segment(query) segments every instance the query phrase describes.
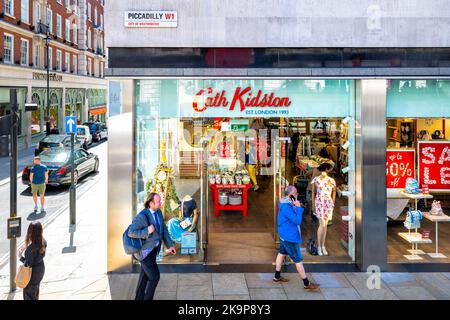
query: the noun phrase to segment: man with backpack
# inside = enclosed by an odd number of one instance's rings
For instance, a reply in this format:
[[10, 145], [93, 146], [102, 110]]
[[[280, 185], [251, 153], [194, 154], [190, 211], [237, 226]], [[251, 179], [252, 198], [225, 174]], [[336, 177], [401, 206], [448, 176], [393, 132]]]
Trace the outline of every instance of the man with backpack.
[[171, 254], [175, 255], [176, 251], [171, 240], [160, 209], [161, 205], [161, 197], [156, 193], [153, 192], [148, 195], [144, 204], [145, 208], [140, 213], [134, 217], [132, 223], [127, 230], [127, 233], [130, 238], [143, 239], [144, 241], [142, 246], [138, 252], [134, 253], [135, 258], [141, 262], [141, 270], [136, 291], [136, 295], [135, 300], [153, 300], [154, 294], [160, 278], [160, 273], [156, 262], [156, 258], [161, 248], [163, 240]]

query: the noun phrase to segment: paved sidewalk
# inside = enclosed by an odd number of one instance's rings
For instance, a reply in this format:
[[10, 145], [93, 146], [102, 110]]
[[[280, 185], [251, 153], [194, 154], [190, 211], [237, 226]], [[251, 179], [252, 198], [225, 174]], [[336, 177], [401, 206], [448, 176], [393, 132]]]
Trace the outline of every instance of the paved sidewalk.
[[[32, 162], [34, 155], [35, 145], [27, 149], [19, 150], [18, 153], [18, 170], [17, 174], [20, 175], [24, 167]], [[10, 171], [10, 157], [0, 157], [0, 185], [7, 183], [9, 183]]]
[[[227, 273], [213, 274], [207, 273], [186, 274], [162, 274], [155, 298], [160, 299], [197, 300], [222, 299], [242, 299], [246, 300], [263, 299], [271, 300], [280, 299], [311, 299], [318, 300], [341, 299], [387, 299], [391, 300], [404, 299], [419, 299], [423, 300], [450, 299], [450, 273], [382, 273], [381, 290], [369, 290], [366, 284], [368, 276], [364, 273], [313, 273], [308, 276], [322, 286], [321, 292], [308, 293], [304, 291], [299, 277], [293, 273], [282, 274], [292, 281], [281, 284], [272, 282], [272, 273]], [[46, 273], [41, 286], [41, 300], [77, 299], [88, 300], [93, 299], [120, 300], [133, 299], [138, 276], [137, 274], [106, 274], [106, 219], [107, 197], [106, 182], [107, 177], [105, 174], [96, 185], [78, 201], [77, 212], [77, 229], [74, 236], [75, 253], [70, 246], [69, 219], [69, 211], [64, 212], [45, 229], [45, 236], [48, 242], [48, 250], [46, 258]], [[15, 293], [9, 295], [9, 264], [0, 271], [0, 299], [22, 300], [22, 290], [18, 289]]]

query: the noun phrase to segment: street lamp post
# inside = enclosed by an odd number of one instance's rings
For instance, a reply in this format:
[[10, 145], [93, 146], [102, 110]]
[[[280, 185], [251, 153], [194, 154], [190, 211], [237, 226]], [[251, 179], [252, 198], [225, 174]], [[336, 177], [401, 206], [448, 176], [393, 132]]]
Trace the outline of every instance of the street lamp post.
[[50, 135], [50, 99], [49, 88], [50, 90], [49, 81], [49, 70], [50, 66], [49, 51], [49, 42], [50, 38], [48, 30], [47, 29], [46, 38], [45, 38], [47, 57], [46, 56], [47, 64], [47, 95], [46, 114], [46, 135]]

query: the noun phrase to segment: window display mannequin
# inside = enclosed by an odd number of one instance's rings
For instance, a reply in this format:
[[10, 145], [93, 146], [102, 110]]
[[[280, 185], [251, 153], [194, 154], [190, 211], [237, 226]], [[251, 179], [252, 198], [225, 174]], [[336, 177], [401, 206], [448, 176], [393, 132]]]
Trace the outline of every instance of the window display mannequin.
[[329, 176], [327, 170], [324, 170], [320, 175], [315, 177], [312, 181], [312, 210], [318, 219], [320, 224], [317, 233], [318, 250], [318, 255], [329, 255], [325, 247], [325, 243], [327, 231], [328, 221], [332, 219], [336, 194], [336, 183], [334, 179]]
[[[186, 232], [192, 232], [196, 231], [196, 225], [198, 218], [196, 201], [189, 195], [186, 195], [183, 199], [180, 208], [179, 212], [179, 216], [173, 218], [168, 221], [168, 228], [171, 239], [177, 243], [181, 243], [181, 235]], [[184, 223], [189, 221], [191, 225], [183, 229], [182, 222]]]

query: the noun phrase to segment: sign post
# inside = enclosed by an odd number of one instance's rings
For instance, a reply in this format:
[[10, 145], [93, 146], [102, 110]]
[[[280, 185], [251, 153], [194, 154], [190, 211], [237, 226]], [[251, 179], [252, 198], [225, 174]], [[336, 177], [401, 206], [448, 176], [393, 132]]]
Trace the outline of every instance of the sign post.
[[[17, 95], [16, 89], [11, 89], [10, 92], [11, 114], [11, 123], [10, 150], [11, 154], [10, 173], [10, 218], [17, 218], [17, 147], [18, 125], [18, 119], [17, 114], [18, 112]], [[12, 292], [16, 291], [16, 285], [15, 281], [17, 266], [17, 241], [15, 237], [10, 237], [10, 291]]]
[[73, 229], [76, 224], [76, 195], [75, 176], [75, 172], [74, 149], [74, 143], [76, 131], [76, 116], [69, 116], [65, 118], [66, 129], [66, 133], [71, 135], [71, 150], [70, 157], [71, 175], [70, 198], [70, 224]]

